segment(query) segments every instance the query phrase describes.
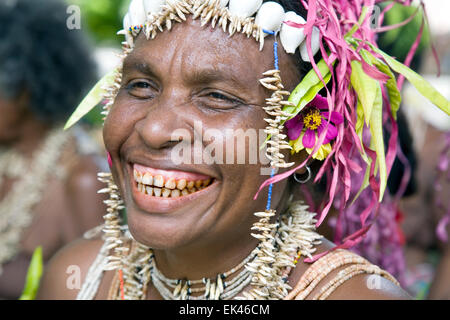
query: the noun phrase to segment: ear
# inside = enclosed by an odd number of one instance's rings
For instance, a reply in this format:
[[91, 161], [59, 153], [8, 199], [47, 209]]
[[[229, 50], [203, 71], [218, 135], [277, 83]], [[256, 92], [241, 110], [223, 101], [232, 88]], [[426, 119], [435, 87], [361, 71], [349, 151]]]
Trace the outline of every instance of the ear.
[[[301, 151], [293, 154], [291, 152], [289, 155], [289, 162], [295, 162], [295, 165], [293, 166], [297, 166], [304, 162], [307, 159], [308, 155], [306, 151], [304, 150]], [[297, 174], [301, 175], [305, 174], [307, 170], [306, 167], [304, 167], [296, 171]], [[309, 166], [314, 162], [314, 159], [310, 159], [307, 163], [308, 167]]]

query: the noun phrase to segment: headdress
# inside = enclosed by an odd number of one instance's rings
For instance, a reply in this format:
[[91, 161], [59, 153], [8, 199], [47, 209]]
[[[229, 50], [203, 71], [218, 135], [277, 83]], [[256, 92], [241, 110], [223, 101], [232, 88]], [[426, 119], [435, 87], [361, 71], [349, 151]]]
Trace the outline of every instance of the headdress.
[[[297, 4], [307, 11], [307, 17], [302, 17], [293, 12], [286, 12], [279, 2], [255, 0], [132, 0], [127, 14], [124, 19], [124, 29], [118, 32], [127, 38], [123, 45], [125, 55], [133, 50], [135, 38], [142, 33], [149, 39], [157, 37], [159, 32], [172, 29], [173, 24], [185, 21], [188, 15], [230, 34], [241, 33], [258, 41], [262, 50], [266, 38], [274, 36], [274, 67], [263, 74], [260, 83], [272, 92], [264, 108], [268, 115], [266, 132], [268, 136], [265, 144], [273, 175], [259, 188], [270, 187], [266, 212], [257, 214], [261, 226], [268, 226], [269, 218], [274, 215], [271, 205], [271, 196], [273, 184], [292, 175], [312, 158], [323, 162], [315, 177], [316, 182], [326, 177], [327, 186], [326, 197], [318, 217], [317, 225], [321, 224], [329, 211], [338, 192], [341, 197], [341, 209], [353, 200], [350, 196], [354, 181], [350, 178], [356, 173], [366, 172], [356, 197], [365, 189], [369, 189], [372, 195], [370, 205], [359, 215], [362, 228], [346, 238], [338, 248], [347, 248], [358, 242], [371, 226], [367, 224], [368, 215], [383, 197], [392, 165], [396, 155], [397, 139], [397, 126], [396, 119], [401, 100], [399, 83], [405, 78], [415, 86], [418, 91], [446, 113], [450, 115], [450, 102], [446, 99], [419, 75], [378, 48], [376, 44], [376, 34], [384, 30], [372, 27], [374, 6], [384, 1], [376, 0], [299, 0]], [[105, 97], [109, 100], [104, 111], [106, 115], [120, 86], [121, 76], [119, 69], [104, 77], [81, 104], [66, 126], [72, 125]], [[298, 49], [303, 63], [310, 63], [310, 70], [292, 92], [285, 91], [278, 65], [278, 49], [293, 55]], [[304, 150], [309, 154], [308, 158], [298, 166], [286, 162], [282, 151], [287, 149], [294, 153]], [[383, 136], [383, 127], [391, 134], [386, 147]], [[258, 237], [264, 243], [270, 235], [267, 231]], [[377, 17], [382, 20], [384, 13], [393, 6], [389, 4]], [[412, 4], [409, 0], [397, 0], [390, 3]], [[264, 270], [265, 265], [262, 261], [254, 270]], [[290, 168], [281, 174], [277, 174], [279, 168]], [[395, 73], [401, 74], [397, 80]], [[320, 97], [319, 92], [327, 93]]]

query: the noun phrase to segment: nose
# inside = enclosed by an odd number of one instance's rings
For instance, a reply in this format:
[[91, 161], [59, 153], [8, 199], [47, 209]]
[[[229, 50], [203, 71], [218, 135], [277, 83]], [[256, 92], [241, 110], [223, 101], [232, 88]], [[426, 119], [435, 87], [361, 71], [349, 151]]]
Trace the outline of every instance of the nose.
[[172, 94], [165, 97], [161, 94], [158, 103], [148, 108], [147, 115], [135, 124], [135, 129], [143, 142], [150, 150], [168, 150], [184, 139], [184, 137], [177, 136], [175, 133], [180, 131], [180, 129], [190, 129], [182, 112], [186, 103], [179, 104], [179, 101], [185, 101], [186, 99], [182, 100], [174, 94]]

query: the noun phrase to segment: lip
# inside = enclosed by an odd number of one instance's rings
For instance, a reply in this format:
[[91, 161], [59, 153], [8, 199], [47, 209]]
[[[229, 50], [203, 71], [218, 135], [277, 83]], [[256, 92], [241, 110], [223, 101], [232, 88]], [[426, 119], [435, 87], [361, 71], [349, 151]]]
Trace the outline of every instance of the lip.
[[[149, 213], [157, 213], [166, 214], [177, 211], [188, 205], [191, 205], [205, 197], [217, 191], [220, 185], [220, 181], [215, 178], [213, 183], [204, 189], [188, 195], [176, 198], [168, 198], [149, 196], [143, 193], [138, 190], [136, 181], [134, 179], [133, 170], [133, 165], [138, 163], [128, 163], [128, 182], [131, 187], [131, 191], [132, 197], [137, 207]], [[166, 174], [169, 173], [177, 174], [178, 177], [183, 174], [187, 175], [194, 174], [186, 171], [176, 170], [168, 170], [160, 168], [156, 169], [152, 171], [164, 170]], [[207, 175], [199, 174], [205, 176]]]

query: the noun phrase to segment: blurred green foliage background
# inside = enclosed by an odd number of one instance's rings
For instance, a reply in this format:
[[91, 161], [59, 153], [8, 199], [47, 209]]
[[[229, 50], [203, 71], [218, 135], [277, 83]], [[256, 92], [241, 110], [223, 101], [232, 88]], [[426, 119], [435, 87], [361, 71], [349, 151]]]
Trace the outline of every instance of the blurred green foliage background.
[[119, 47], [123, 37], [115, 34], [122, 28], [123, 18], [127, 11], [130, 0], [65, 0], [70, 4], [78, 5], [81, 9], [82, 23], [82, 29], [86, 29], [96, 44], [103, 46], [110, 46]]

